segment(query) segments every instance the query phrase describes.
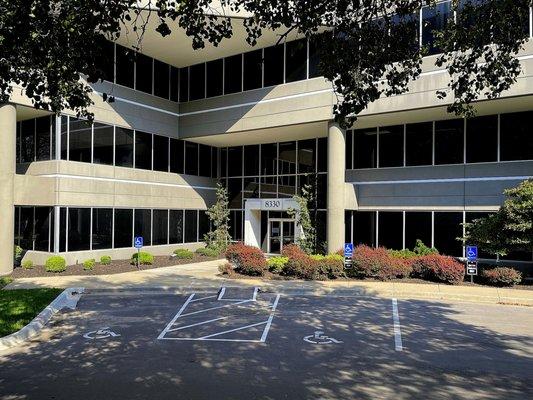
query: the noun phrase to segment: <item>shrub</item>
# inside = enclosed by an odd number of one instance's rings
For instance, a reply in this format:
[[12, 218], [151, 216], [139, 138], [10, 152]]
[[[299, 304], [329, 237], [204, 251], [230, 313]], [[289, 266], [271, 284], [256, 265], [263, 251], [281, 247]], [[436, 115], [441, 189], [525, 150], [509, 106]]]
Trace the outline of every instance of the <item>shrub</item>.
[[483, 270], [481, 274], [482, 277], [488, 284], [496, 286], [512, 286], [521, 282], [522, 278], [522, 274], [518, 271], [512, 268], [502, 267], [498, 267], [496, 268]]
[[417, 253], [408, 249], [398, 250], [391, 250], [389, 249], [388, 251], [390, 255], [396, 258], [407, 259], [405, 260], [411, 259], [415, 257], [417, 257]]
[[48, 258], [45, 264], [45, 268], [47, 272], [62, 272], [66, 270], [66, 262], [64, 258], [60, 256], [53, 256], [49, 258]]
[[205, 248], [200, 248], [195, 251], [198, 255], [201, 255], [207, 257], [218, 258], [220, 255], [220, 251], [217, 250], [213, 248], [207, 247], [203, 247]]
[[15, 263], [19, 263], [22, 257], [23, 250], [20, 246], [16, 245], [14, 247], [14, 261]]
[[92, 270], [94, 267], [96, 262], [95, 259], [89, 259], [83, 262], [83, 269], [86, 270]]
[[105, 255], [100, 258], [100, 263], [103, 265], [110, 265], [112, 261], [112, 258], [109, 256]]
[[455, 284], [462, 282], [464, 279], [465, 273], [465, 269], [463, 264], [457, 261], [452, 257], [435, 254], [423, 256], [417, 258], [412, 261], [413, 275], [425, 279], [433, 281]]
[[234, 269], [232, 265], [229, 263], [225, 263], [224, 265], [220, 265], [218, 268], [219, 272], [223, 275], [231, 275], [234, 273]]
[[403, 258], [395, 257], [389, 253], [389, 251], [382, 247], [378, 248], [372, 248], [364, 245], [360, 245], [355, 249], [353, 259], [353, 268], [349, 270], [349, 275], [359, 278], [372, 278], [382, 280], [388, 280], [398, 278], [403, 278], [409, 276], [411, 272], [411, 263]]
[[245, 245], [239, 242], [240, 243], [233, 244], [229, 246], [226, 252], [226, 257], [229, 262], [235, 265], [235, 270], [240, 273], [253, 276], [262, 275], [268, 270], [268, 264], [261, 250], [255, 247]]
[[291, 245], [284, 246], [282, 252], [282, 256], [290, 258], [294, 257], [298, 257], [307, 255], [298, 245], [294, 244], [289, 244]]
[[267, 264], [270, 271], [270, 272], [278, 274], [282, 273], [285, 266], [289, 260], [289, 257], [278, 256], [276, 257], [272, 257], [268, 259], [267, 260]]
[[344, 263], [344, 257], [338, 254], [331, 254], [326, 256], [318, 255], [314, 255], [310, 257], [318, 263], [316, 275], [318, 280], [325, 279], [336, 279], [345, 276]]
[[302, 279], [311, 280], [316, 280], [320, 279], [318, 268], [320, 262], [305, 253], [301, 254], [296, 252], [290, 257], [288, 257], [288, 261], [283, 271], [284, 275], [290, 276]]
[[139, 260], [139, 264], [142, 265], [152, 265], [154, 260], [154, 256], [151, 254], [147, 252], [140, 252], [138, 253], [134, 253], [131, 258], [131, 262], [132, 266], [137, 264], [137, 259]]
[[430, 255], [435, 254], [439, 254], [438, 250], [435, 248], [431, 248], [425, 245], [422, 240], [418, 239], [417, 238], [416, 243], [413, 252], [420, 256]]
[[174, 252], [174, 255], [179, 259], [193, 259], [194, 257], [194, 253], [187, 249], [181, 248], [180, 249], [176, 249]]
[[24, 260], [22, 263], [22, 268], [27, 269], [33, 269], [34, 266], [33, 261], [29, 260]]

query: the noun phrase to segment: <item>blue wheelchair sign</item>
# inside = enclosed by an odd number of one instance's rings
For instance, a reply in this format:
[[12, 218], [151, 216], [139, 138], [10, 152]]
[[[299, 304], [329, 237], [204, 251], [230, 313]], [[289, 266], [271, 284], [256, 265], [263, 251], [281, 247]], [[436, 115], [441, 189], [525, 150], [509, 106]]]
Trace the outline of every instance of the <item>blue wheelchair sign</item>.
[[351, 257], [353, 256], [353, 252], [354, 246], [353, 248], [353, 243], [346, 243], [344, 246], [344, 256], [347, 257]]
[[141, 249], [143, 246], [143, 237], [135, 237], [134, 242], [134, 247], [137, 249]]
[[478, 247], [476, 246], [467, 246], [466, 249], [466, 257], [468, 261], [477, 261], [478, 257]]

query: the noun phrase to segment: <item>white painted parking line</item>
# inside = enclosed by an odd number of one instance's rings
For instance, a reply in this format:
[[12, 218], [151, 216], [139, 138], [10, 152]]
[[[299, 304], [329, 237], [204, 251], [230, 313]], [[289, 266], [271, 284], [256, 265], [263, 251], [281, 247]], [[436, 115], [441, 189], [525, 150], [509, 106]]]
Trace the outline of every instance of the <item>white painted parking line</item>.
[[[221, 306], [211, 307], [190, 312], [186, 312], [187, 307], [193, 302], [209, 298], [218, 300], [220, 296], [211, 296], [203, 298], [194, 299], [195, 293], [190, 296], [158, 337], [159, 340], [206, 341], [265, 343], [280, 299], [279, 293], [271, 304], [272, 299], [267, 303], [262, 301], [256, 302], [257, 298], [258, 288], [253, 295], [252, 299], [236, 301]], [[216, 316], [216, 314], [209, 319], [197, 322], [186, 318], [190, 316], [195, 316], [210, 311], [230, 308], [234, 306], [234, 309], [220, 316]], [[258, 339], [251, 338], [225, 337], [219, 337], [225, 335], [265, 325], [262, 331], [253, 330], [246, 333], [246, 335], [262, 335]], [[242, 314], [242, 308], [236, 307], [245, 304], [253, 304], [254, 305], [243, 308], [255, 311], [251, 315]], [[263, 318], [269, 317], [265, 320], [257, 322], [258, 317], [262, 319], [260, 312], [262, 309], [264, 313]], [[223, 320], [227, 321], [230, 325], [225, 324], [221, 325], [216, 323]], [[240, 322], [239, 326], [228, 329], [232, 323], [234, 327], [236, 321]], [[185, 329], [188, 329], [184, 336], [179, 336]], [[204, 327], [199, 331], [190, 328], [200, 327]], [[183, 324], [182, 320], [190, 322], [183, 326], [178, 326]], [[221, 330], [225, 325], [226, 329]], [[205, 326], [208, 330], [206, 333]]]
[[226, 287], [222, 287], [219, 292], [217, 299], [219, 301], [232, 301], [236, 302], [246, 300], [256, 301], [258, 292], [259, 292], [259, 287], [254, 287], [254, 290], [251, 299], [245, 299], [239, 298], [241, 299], [231, 298], [224, 298], [225, 293], [226, 294], [227, 289]]
[[224, 294], [226, 289], [225, 287], [222, 287], [217, 298], [218, 301], [222, 300]]
[[395, 347], [396, 352], [397, 351], [403, 351], [403, 347], [401, 333], [401, 329], [398, 308], [397, 299], [393, 297], [392, 302], [393, 323], [394, 325]]
[[160, 334], [157, 339], [162, 339], [168, 331], [180, 316], [188, 305], [192, 300], [195, 295], [195, 293], [191, 294], [187, 300], [182, 306], [178, 312], [164, 329]]
[[191, 300], [190, 304], [191, 303], [197, 302], [213, 298], [215, 298], [218, 296], [214, 295], [213, 296], [209, 296], [195, 299]]

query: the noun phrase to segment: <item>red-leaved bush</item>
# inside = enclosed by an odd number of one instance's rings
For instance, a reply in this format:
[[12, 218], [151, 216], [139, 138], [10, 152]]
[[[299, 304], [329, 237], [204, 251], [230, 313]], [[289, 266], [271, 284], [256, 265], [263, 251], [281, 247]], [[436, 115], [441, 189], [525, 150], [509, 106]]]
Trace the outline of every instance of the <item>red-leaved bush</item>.
[[290, 258], [295, 257], [301, 257], [307, 255], [297, 244], [290, 244], [285, 246], [284, 245], [282, 252], [282, 256]]
[[413, 275], [420, 278], [433, 281], [455, 284], [462, 282], [464, 279], [465, 273], [465, 269], [464, 265], [456, 260], [452, 257], [435, 254], [415, 258], [410, 262], [412, 263]]
[[235, 266], [235, 271], [245, 275], [253, 275], [251, 276], [263, 275], [268, 269], [267, 262], [262, 251], [258, 248], [252, 246], [248, 246], [240, 242], [229, 246], [225, 254], [227, 260]]
[[285, 275], [308, 280], [316, 280], [319, 278], [318, 273], [318, 262], [302, 251], [301, 252], [295, 251], [290, 251], [289, 254], [291, 255], [286, 255], [287, 253], [283, 252], [284, 256], [289, 258], [289, 259], [283, 271]]
[[502, 267], [498, 267], [496, 268], [483, 270], [481, 275], [488, 284], [496, 286], [512, 286], [521, 282], [522, 278], [522, 274], [518, 271], [512, 268]]
[[348, 271], [348, 275], [359, 278], [372, 278], [382, 280], [387, 280], [406, 277], [410, 275], [412, 269], [409, 261], [399, 258], [391, 256], [387, 250], [381, 247], [377, 248], [372, 248], [365, 245], [360, 245], [354, 250], [353, 261], [353, 265], [352, 269]]

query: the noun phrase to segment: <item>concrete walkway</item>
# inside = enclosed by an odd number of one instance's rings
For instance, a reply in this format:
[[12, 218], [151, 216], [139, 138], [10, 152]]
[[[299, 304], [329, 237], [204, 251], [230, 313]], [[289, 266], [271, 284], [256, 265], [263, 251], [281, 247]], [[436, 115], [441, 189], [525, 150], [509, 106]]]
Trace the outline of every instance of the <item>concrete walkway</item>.
[[258, 279], [228, 279], [218, 275], [218, 266], [224, 264], [225, 259], [206, 262], [110, 275], [90, 276], [61, 276], [53, 277], [21, 278], [8, 285], [5, 289], [17, 289], [47, 287], [65, 288], [70, 287], [83, 287], [89, 290], [163, 290], [186, 291], [192, 289], [218, 288], [222, 286], [259, 286], [262, 290], [290, 294], [304, 294], [354, 296], [376, 296], [389, 298], [458, 300], [476, 302], [499, 303], [533, 306], [533, 290], [527, 290], [472, 286], [454, 286], [432, 283], [422, 284], [397, 281], [380, 282], [360, 281], [265, 281]]

